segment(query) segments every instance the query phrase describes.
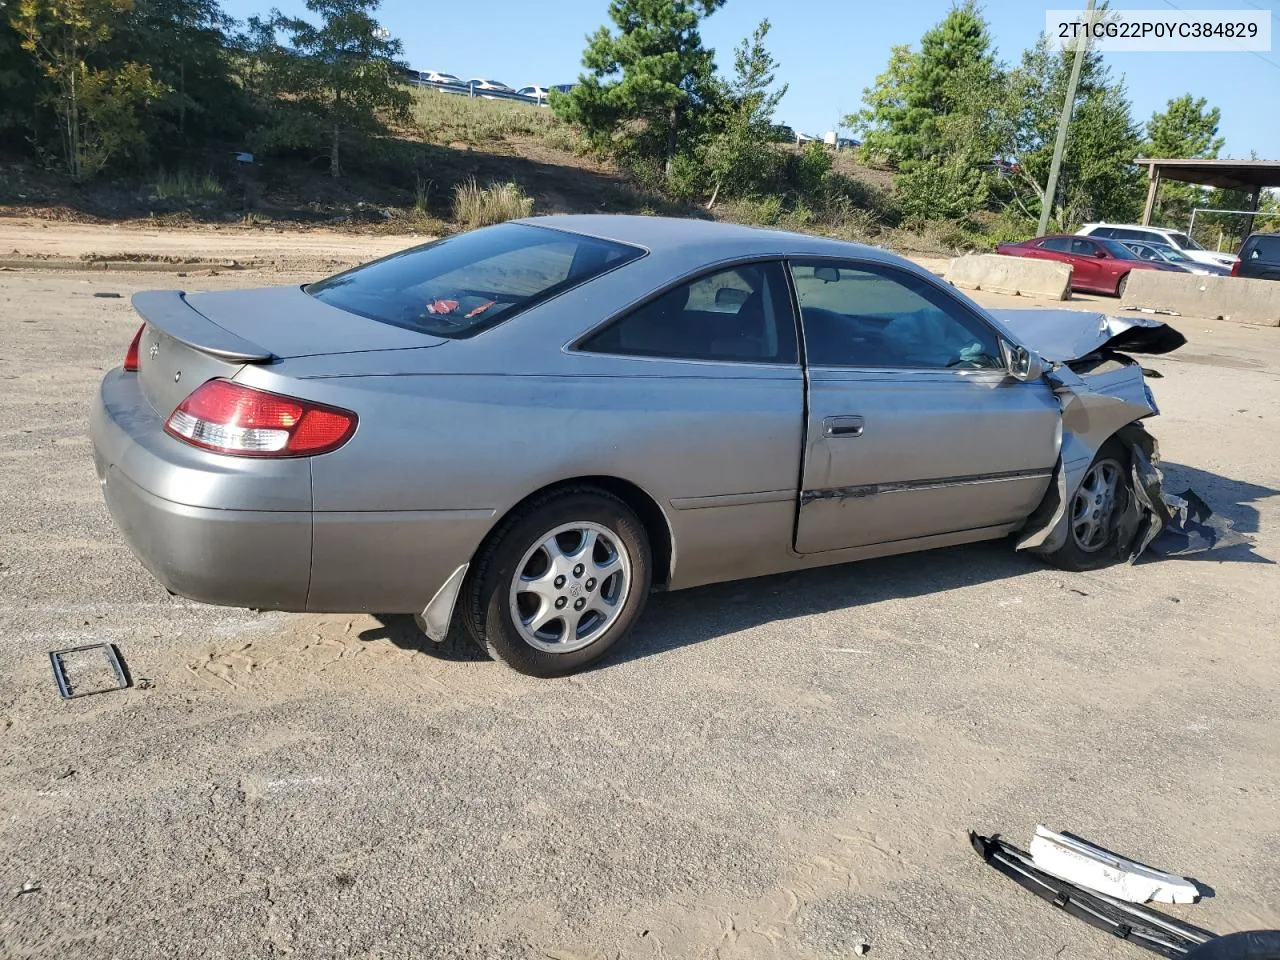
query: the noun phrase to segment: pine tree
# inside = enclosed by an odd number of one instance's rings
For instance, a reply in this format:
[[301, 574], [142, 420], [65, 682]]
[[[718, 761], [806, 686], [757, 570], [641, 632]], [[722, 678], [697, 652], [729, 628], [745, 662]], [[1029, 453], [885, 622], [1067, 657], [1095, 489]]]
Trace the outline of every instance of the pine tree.
[[763, 44], [771, 24], [765, 18], [751, 36], [743, 40], [735, 50], [735, 76], [723, 92], [724, 111], [717, 124], [721, 128], [709, 140], [702, 159], [711, 174], [713, 193], [706, 207], [711, 210], [725, 185], [731, 185], [731, 192], [741, 196], [750, 194], [767, 180], [775, 170], [780, 155], [771, 145], [773, 113], [786, 92], [787, 84], [773, 90], [778, 64]]
[[[1164, 111], [1156, 111], [1146, 124], [1146, 140], [1142, 148], [1147, 157], [1186, 159], [1200, 158], [1209, 159], [1216, 158], [1225, 141], [1218, 134], [1221, 111], [1216, 107], [1209, 109], [1205, 98], [1194, 98], [1189, 93], [1169, 100]], [[1156, 213], [1163, 222], [1182, 224], [1189, 219], [1193, 206], [1204, 205], [1206, 191], [1193, 184], [1169, 182], [1162, 185]]]
[[888, 67], [864, 93], [864, 109], [843, 122], [863, 135], [868, 152], [881, 154], [905, 171], [952, 148], [944, 133], [945, 118], [973, 104], [971, 92], [976, 87], [989, 88], [1000, 76], [986, 23], [973, 0], [952, 8], [951, 12], [922, 36], [919, 54], [899, 45], [893, 49]]
[[593, 143], [636, 160], [661, 160], [669, 177], [678, 151], [691, 145], [681, 141], [697, 131], [713, 106], [716, 91], [714, 52], [703, 46], [698, 25], [723, 5], [726, 0], [612, 0], [608, 11], [616, 32], [602, 25], [588, 40], [582, 62], [589, 72], [581, 76], [579, 84], [566, 95], [553, 97], [552, 105], [558, 116], [581, 127]]

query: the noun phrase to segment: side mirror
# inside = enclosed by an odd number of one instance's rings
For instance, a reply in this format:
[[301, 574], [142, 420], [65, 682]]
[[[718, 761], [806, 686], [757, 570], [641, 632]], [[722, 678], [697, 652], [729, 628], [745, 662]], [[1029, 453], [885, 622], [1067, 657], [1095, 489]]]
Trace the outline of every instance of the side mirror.
[[1041, 379], [1045, 371], [1045, 365], [1043, 359], [1035, 352], [1023, 347], [1002, 342], [1002, 350], [1005, 356], [1007, 374], [1020, 381], [1025, 382]]

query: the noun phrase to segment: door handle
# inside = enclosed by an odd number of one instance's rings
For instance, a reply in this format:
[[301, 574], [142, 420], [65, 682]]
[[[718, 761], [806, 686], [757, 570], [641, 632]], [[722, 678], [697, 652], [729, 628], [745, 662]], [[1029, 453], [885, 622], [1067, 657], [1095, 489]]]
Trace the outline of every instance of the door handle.
[[827, 438], [858, 437], [862, 435], [864, 427], [864, 417], [855, 415], [825, 417], [823, 420], [824, 434]]

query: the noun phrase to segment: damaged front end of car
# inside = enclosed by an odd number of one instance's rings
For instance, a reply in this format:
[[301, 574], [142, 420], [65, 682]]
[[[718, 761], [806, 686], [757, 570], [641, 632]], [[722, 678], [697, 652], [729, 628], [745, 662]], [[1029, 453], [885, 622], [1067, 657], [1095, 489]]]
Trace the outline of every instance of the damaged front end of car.
[[1177, 497], [1165, 491], [1157, 443], [1140, 421], [1160, 413], [1140, 363], [1126, 353], [1166, 354], [1186, 344], [1185, 336], [1162, 322], [1144, 318], [1120, 318], [1069, 310], [1004, 310], [994, 314], [1025, 345], [1037, 351], [1045, 366], [1044, 376], [1061, 403], [1061, 441], [1059, 455], [1048, 491], [1019, 534], [1017, 548], [1048, 555], [1062, 548], [1070, 533], [1070, 505], [1099, 449], [1114, 437], [1127, 451], [1133, 494], [1122, 506], [1115, 543], [1116, 556], [1132, 563], [1167, 530], [1181, 535], [1165, 555], [1187, 553], [1248, 542], [1231, 528], [1230, 521], [1215, 516], [1191, 490]]

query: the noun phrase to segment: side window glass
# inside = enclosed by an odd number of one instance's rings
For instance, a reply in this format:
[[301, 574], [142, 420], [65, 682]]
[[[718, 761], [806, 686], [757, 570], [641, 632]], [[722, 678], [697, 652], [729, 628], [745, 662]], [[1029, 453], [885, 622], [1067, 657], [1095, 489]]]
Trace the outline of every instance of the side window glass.
[[1096, 253], [1096, 247], [1091, 241], [1080, 239], [1073, 239], [1070, 243], [1070, 252], [1074, 255], [1087, 257], [1092, 256]]
[[589, 338], [578, 348], [588, 352], [726, 362], [797, 363], [797, 353], [794, 321], [784, 275], [780, 263], [759, 263], [730, 268], [703, 276], [660, 295]]
[[996, 333], [961, 303], [926, 280], [891, 267], [868, 264], [853, 265], [795, 261], [791, 267], [801, 311], [808, 363], [819, 366], [910, 368], [975, 368], [1004, 369]]
[[1057, 237], [1051, 237], [1044, 240], [1042, 246], [1045, 249], [1057, 252], [1068, 252], [1070, 246], [1070, 242], [1069, 238]]
[[1106, 239], [1109, 238], [1114, 238], [1122, 235], [1125, 232], [1111, 228], [1100, 228], [1092, 231], [1090, 235]]

